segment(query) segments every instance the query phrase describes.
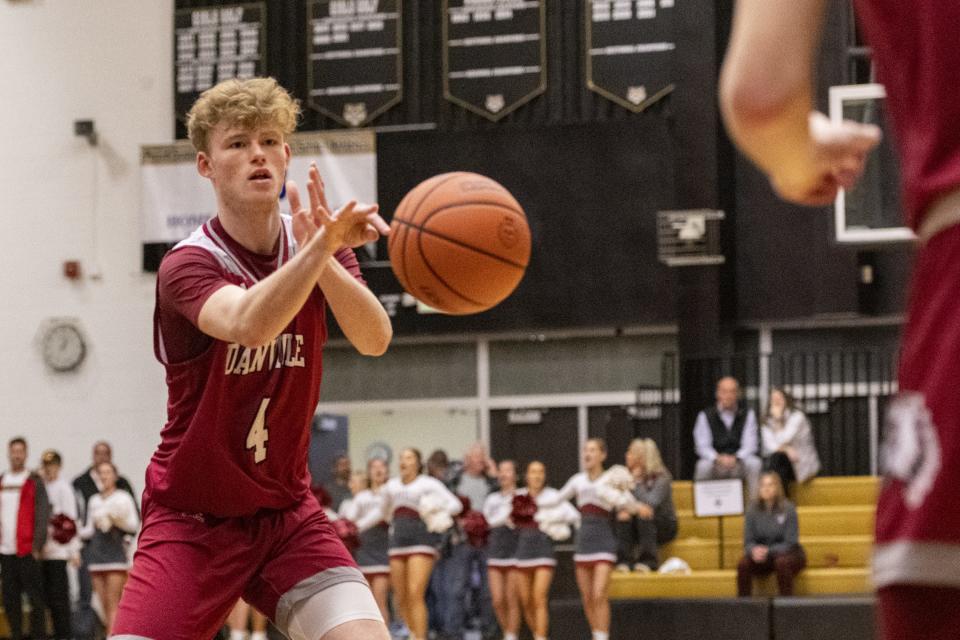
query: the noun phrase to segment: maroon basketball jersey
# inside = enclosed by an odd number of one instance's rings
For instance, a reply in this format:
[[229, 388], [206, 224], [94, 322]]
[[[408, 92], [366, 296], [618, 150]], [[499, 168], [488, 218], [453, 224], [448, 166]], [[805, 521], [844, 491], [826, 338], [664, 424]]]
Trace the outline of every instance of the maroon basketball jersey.
[[[248, 515], [264, 508], [279, 509], [288, 508], [308, 493], [310, 482], [307, 461], [311, 422], [318, 402], [322, 368], [322, 349], [327, 337], [324, 297], [318, 285], [297, 315], [273, 342], [255, 349], [210, 338], [195, 328], [201, 307], [213, 292], [228, 284], [249, 288], [288, 261], [296, 251], [289, 218], [284, 216], [276, 254], [265, 256], [249, 252], [227, 235], [217, 218], [206, 223], [167, 254], [159, 270], [154, 328], [156, 356], [165, 365], [168, 390], [168, 418], [158, 447], [147, 470], [147, 491], [152, 499], [170, 508], [224, 517]], [[344, 249], [336, 257], [359, 280], [359, 268], [352, 250]]]
[[856, 7], [861, 24], [873, 49], [878, 71], [878, 80], [886, 85], [888, 111], [891, 115], [900, 158], [907, 222], [913, 229], [918, 227], [927, 209], [936, 198], [960, 186], [960, 99], [956, 96], [960, 82], [960, 49], [957, 45], [957, 33], [960, 29], [960, 3], [956, 0], [857, 0]]

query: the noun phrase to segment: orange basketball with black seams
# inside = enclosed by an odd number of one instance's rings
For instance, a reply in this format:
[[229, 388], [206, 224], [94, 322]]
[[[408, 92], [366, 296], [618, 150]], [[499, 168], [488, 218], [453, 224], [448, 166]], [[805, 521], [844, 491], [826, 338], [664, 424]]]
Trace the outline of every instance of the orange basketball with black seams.
[[392, 268], [404, 289], [419, 300], [444, 313], [462, 315], [480, 312], [495, 306], [511, 294], [522, 279], [530, 259], [531, 237], [524, 210], [510, 192], [494, 180], [475, 173], [455, 172], [435, 176], [419, 184], [403, 198], [392, 219], [388, 247]]

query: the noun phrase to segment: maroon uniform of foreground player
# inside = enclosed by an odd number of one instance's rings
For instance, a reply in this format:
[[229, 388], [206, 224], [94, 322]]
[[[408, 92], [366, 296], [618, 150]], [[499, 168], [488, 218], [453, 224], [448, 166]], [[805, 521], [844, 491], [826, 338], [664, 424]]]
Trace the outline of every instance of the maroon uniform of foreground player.
[[[857, 12], [873, 50], [881, 82], [885, 82], [900, 160], [907, 221], [920, 238], [903, 341], [899, 377], [900, 395], [890, 408], [884, 451], [885, 481], [878, 505], [876, 543], [873, 564], [881, 629], [885, 640], [957, 638], [960, 620], [960, 396], [956, 387], [960, 377], [960, 227], [960, 105], [955, 94], [960, 86], [960, 51], [953, 36], [960, 24], [960, 4], [954, 0], [856, 0]], [[770, 175], [773, 184], [785, 198], [804, 204], [831, 203], [838, 187], [850, 186], [860, 174], [866, 153], [880, 137], [877, 129], [853, 123], [834, 124], [812, 111], [812, 64], [825, 13], [825, 0], [740, 0], [720, 94], [728, 126], [740, 147]]]
[[143, 502], [143, 526], [132, 570], [111, 637], [125, 639], [182, 640], [213, 637], [239, 596], [269, 616], [290, 639], [389, 638], [370, 589], [309, 490], [307, 459], [310, 425], [318, 400], [328, 304], [350, 341], [364, 354], [378, 355], [385, 350], [392, 332], [385, 312], [363, 283], [352, 247], [375, 238], [386, 227], [373, 206], [362, 208], [351, 202], [333, 216], [328, 212], [317, 167], [310, 169], [310, 208], [301, 207], [296, 184], [287, 184], [293, 217], [280, 215], [278, 197], [291, 153], [284, 139], [293, 131], [299, 110], [294, 100], [271, 79], [224, 82], [204, 93], [190, 112], [188, 128], [198, 154], [198, 171], [212, 182], [218, 201], [218, 216], [198, 229], [163, 260], [158, 276], [154, 350], [166, 369], [169, 392], [168, 421], [161, 434], [162, 441], [148, 467]]

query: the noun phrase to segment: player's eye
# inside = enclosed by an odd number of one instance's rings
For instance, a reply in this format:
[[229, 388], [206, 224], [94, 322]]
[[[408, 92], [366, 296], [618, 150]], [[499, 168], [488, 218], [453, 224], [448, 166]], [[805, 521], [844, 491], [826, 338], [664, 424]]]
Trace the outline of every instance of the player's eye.
[[237, 140], [232, 142], [229, 146], [231, 147], [229, 148], [242, 148], [245, 146], [245, 142], [241, 140]]

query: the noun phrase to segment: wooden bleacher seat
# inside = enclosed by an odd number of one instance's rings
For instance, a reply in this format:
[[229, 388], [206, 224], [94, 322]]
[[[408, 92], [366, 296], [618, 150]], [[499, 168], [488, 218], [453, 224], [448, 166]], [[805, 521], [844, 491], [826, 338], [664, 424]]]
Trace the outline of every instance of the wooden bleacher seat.
[[[795, 580], [796, 595], [857, 594], [870, 592], [869, 565], [879, 478], [869, 477], [818, 477], [794, 490], [800, 528], [800, 540], [808, 555], [808, 566]], [[678, 517], [678, 538], [662, 549], [661, 561], [673, 555], [684, 559], [694, 571], [690, 576], [664, 576], [656, 574], [614, 573], [610, 597], [619, 599], [652, 598], [732, 597], [736, 595], [736, 565], [742, 554], [743, 516], [729, 517], [723, 521], [724, 552], [723, 569], [719, 569], [719, 520], [715, 518], [696, 518], [693, 514], [692, 482], [674, 481], [673, 494]], [[775, 578], [771, 576], [755, 583], [755, 594], [776, 595]]]

